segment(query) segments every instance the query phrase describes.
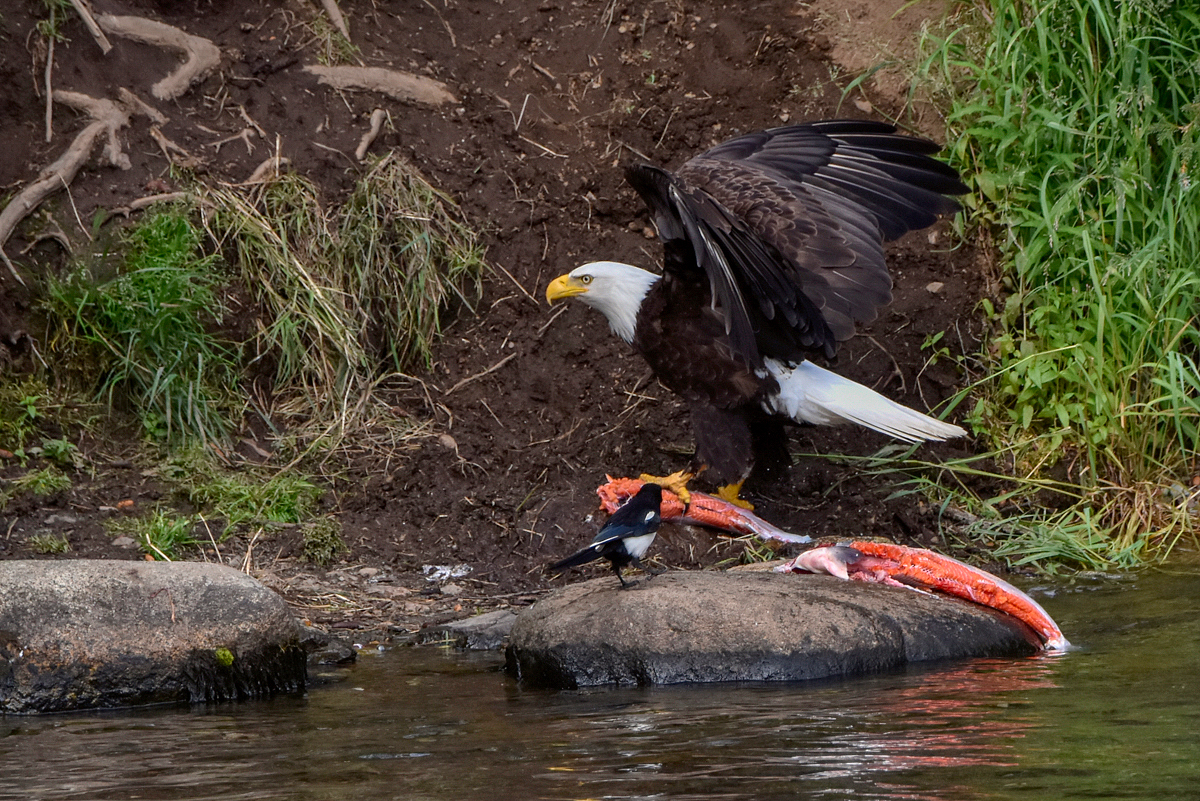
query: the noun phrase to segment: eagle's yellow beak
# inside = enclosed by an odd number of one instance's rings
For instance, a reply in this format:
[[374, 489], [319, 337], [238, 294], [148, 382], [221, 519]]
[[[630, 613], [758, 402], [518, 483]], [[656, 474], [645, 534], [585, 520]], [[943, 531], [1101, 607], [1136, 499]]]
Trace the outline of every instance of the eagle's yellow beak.
[[546, 301], [551, 304], [556, 300], [576, 296], [587, 292], [588, 288], [584, 283], [568, 274], [564, 274], [551, 281], [546, 290]]

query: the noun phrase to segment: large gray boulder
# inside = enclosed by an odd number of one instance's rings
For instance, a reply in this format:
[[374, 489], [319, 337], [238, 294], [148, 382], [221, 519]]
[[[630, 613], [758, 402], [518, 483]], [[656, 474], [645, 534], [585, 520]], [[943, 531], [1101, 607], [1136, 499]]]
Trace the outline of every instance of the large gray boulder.
[[827, 576], [732, 571], [728, 572], [671, 572], [622, 591], [612, 576], [568, 586], [522, 612], [513, 627], [506, 655], [508, 670], [525, 684], [567, 689], [602, 684], [646, 685], [691, 682], [801, 680], [885, 671], [911, 662], [970, 657], [1024, 655], [1038, 651], [1037, 635], [1017, 620], [966, 601], [899, 588], [845, 581]]
[[282, 598], [254, 579], [232, 568], [208, 563], [129, 562], [102, 560], [34, 561], [0, 561], [0, 713], [29, 713], [172, 702], [198, 702], [242, 699], [305, 688], [305, 653], [300, 646], [298, 623]]

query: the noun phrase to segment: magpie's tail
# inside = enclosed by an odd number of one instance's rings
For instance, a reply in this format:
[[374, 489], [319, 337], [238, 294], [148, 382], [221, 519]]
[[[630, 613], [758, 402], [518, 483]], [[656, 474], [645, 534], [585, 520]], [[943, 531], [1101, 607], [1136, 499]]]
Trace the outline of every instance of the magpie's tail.
[[551, 572], [560, 572], [567, 568], [582, 565], [600, 558], [601, 554], [598, 549], [588, 547], [560, 561], [549, 566], [548, 570]]

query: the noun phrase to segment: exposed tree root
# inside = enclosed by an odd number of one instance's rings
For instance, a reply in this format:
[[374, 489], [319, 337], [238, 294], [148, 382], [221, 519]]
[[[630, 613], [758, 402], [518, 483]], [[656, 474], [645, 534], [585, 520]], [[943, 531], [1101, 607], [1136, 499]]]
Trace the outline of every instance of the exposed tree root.
[[372, 113], [370, 119], [370, 129], [363, 136], [355, 152], [356, 159], [362, 161], [367, 151], [378, 135], [387, 116], [385, 111], [381, 109], [375, 109]]
[[104, 154], [109, 163], [122, 169], [129, 169], [130, 163], [117, 138], [117, 131], [127, 125], [135, 109], [122, 103], [57, 89], [53, 94], [53, 99], [85, 113], [92, 120], [77, 136], [62, 156], [41, 171], [38, 179], [18, 193], [0, 213], [0, 255], [11, 273], [19, 282], [24, 283], [2, 248], [18, 224], [44, 200], [57, 190], [67, 187], [90, 156], [98, 140], [103, 136], [106, 141]]
[[238, 133], [208, 144], [207, 146], [212, 147], [219, 153], [222, 146], [234, 141], [242, 141], [245, 145], [249, 154], [253, 154], [254, 148], [252, 140], [255, 135], [255, 130], [249, 127], [245, 127]]
[[209, 40], [189, 34], [175, 27], [141, 17], [102, 15], [96, 18], [101, 28], [111, 34], [166, 48], [185, 51], [187, 60], [171, 74], [154, 84], [151, 91], [155, 97], [161, 100], [175, 99], [185, 93], [189, 87], [219, 65], [221, 56], [221, 50]]
[[346, 66], [326, 66], [310, 65], [304, 69], [318, 78], [319, 82], [339, 89], [381, 92], [397, 99], [435, 105], [458, 102], [445, 84], [436, 80], [406, 72], [381, 68]]
[[203, 166], [203, 161], [193, 156], [184, 148], [165, 136], [157, 126], [151, 126], [150, 131], [151, 136], [159, 146], [166, 158], [172, 165], [188, 169], [196, 169]]
[[282, 172], [282, 169], [290, 164], [290, 160], [286, 158], [276, 155], [269, 158], [260, 164], [244, 182], [235, 185], [241, 186], [252, 185], [266, 182], [272, 180]]
[[165, 125], [170, 119], [164, 114], [144, 101], [129, 89], [122, 87], [118, 89], [118, 96], [123, 104], [134, 112], [145, 116], [158, 125]]
[[170, 203], [195, 197], [184, 191], [174, 191], [144, 196], [131, 201], [128, 205], [115, 208], [110, 211], [113, 216], [120, 215], [127, 218], [134, 212], [142, 210], [152, 205], [163, 203]]

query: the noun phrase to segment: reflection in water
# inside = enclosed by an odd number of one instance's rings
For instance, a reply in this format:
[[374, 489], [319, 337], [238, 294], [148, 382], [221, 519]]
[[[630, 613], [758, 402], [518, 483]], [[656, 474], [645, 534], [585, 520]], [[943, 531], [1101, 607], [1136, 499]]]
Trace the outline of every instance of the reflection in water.
[[495, 670], [495, 656], [482, 661], [429, 649], [401, 649], [364, 657], [338, 683], [297, 698], [187, 710], [169, 709], [52, 717], [0, 719], [0, 799], [455, 799], [629, 799], [819, 798], [952, 800], [1193, 797], [1200, 698], [1196, 685], [1200, 645], [1200, 581], [1191, 577], [1151, 575], [1125, 582], [1079, 582], [1046, 603], [1081, 649], [1060, 655], [927, 666], [881, 676], [811, 683], [551, 692], [522, 690]]
[[610, 797], [636, 796], [638, 791], [623, 792], [620, 784], [642, 784], [651, 778], [673, 797], [716, 797], [714, 783], [759, 797], [794, 795], [798, 791], [850, 794], [857, 798], [965, 798], [963, 787], [915, 787], [899, 781], [878, 784], [889, 774], [990, 766], [1000, 768], [1018, 764], [1014, 743], [1038, 722], [1013, 695], [1054, 688], [1053, 669], [1047, 657], [1027, 660], [982, 660], [941, 669], [914, 670], [892, 676], [786, 687], [662, 688], [638, 693], [640, 701], [620, 710], [579, 711], [553, 716], [552, 725], [570, 745], [557, 748], [563, 765], [560, 780], [574, 782], [588, 795]]

